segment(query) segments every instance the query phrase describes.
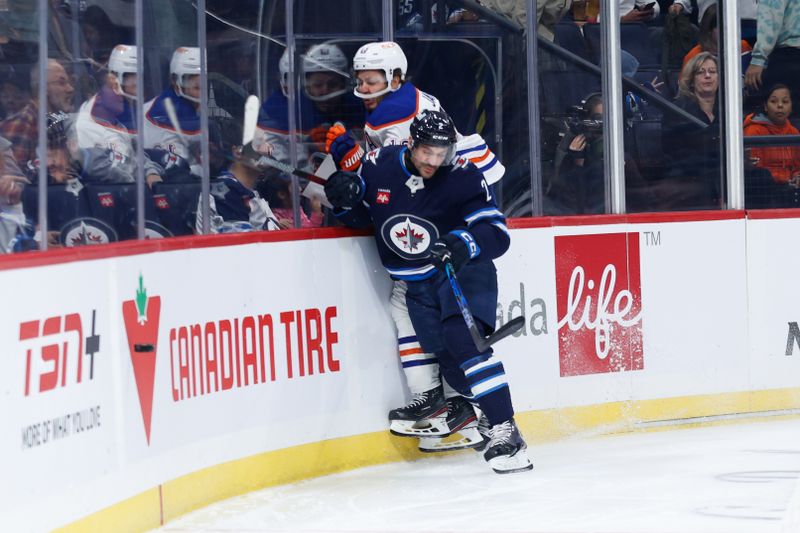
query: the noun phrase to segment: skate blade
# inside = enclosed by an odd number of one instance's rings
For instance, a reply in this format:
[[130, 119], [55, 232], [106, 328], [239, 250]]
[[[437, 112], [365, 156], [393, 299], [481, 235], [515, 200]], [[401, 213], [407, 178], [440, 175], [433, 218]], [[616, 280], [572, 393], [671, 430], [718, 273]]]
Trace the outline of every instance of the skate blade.
[[393, 420], [390, 424], [390, 433], [396, 436], [421, 438], [424, 437], [443, 437], [451, 433], [446, 422], [446, 417], [443, 416], [425, 419], [419, 421], [411, 421]]
[[420, 438], [419, 451], [426, 453], [433, 453], [451, 451], [469, 448], [473, 448], [482, 444], [483, 440], [476, 428], [468, 428], [468, 427], [456, 432], [441, 438]]
[[514, 473], [528, 471], [533, 469], [533, 465], [529, 459], [524, 449], [511, 456], [500, 456], [490, 459], [488, 463], [495, 473], [502, 474]]

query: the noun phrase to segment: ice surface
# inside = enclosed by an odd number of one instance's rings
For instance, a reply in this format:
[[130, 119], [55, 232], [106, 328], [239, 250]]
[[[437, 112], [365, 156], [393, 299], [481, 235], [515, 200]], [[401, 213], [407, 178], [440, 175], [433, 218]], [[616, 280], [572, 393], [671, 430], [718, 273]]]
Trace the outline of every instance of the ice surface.
[[800, 533], [800, 417], [781, 417], [729, 424], [565, 440], [529, 447], [529, 453], [536, 467], [529, 473], [495, 475], [477, 452], [467, 450], [410, 462], [377, 466], [259, 491], [214, 504], [169, 523], [157, 531], [246, 532], [493, 532], [576, 533]]

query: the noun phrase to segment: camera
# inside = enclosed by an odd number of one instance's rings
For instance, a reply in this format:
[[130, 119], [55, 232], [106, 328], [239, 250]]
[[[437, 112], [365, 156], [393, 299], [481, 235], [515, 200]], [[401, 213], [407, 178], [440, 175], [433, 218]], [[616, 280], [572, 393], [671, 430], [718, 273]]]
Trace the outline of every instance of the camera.
[[570, 106], [566, 123], [570, 131], [575, 135], [583, 134], [588, 137], [601, 137], [603, 133], [603, 120], [601, 115], [597, 115], [589, 116], [586, 108], [582, 105]]

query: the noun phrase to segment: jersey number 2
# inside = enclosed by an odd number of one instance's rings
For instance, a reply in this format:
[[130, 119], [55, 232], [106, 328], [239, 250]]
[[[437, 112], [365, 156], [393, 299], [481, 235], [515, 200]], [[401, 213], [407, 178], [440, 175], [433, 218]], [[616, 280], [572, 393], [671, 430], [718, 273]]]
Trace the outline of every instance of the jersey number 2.
[[481, 185], [485, 191], [486, 195], [486, 200], [487, 202], [491, 202], [493, 198], [489, 187], [485, 179], [481, 180]]

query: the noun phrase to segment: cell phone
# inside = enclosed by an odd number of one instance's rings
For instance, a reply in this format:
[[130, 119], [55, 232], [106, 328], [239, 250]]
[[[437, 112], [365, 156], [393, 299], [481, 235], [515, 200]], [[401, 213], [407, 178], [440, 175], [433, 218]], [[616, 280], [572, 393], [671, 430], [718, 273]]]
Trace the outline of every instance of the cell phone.
[[651, 2], [643, 6], [635, 6], [636, 9], [642, 11], [652, 10], [656, 3], [657, 2]]

